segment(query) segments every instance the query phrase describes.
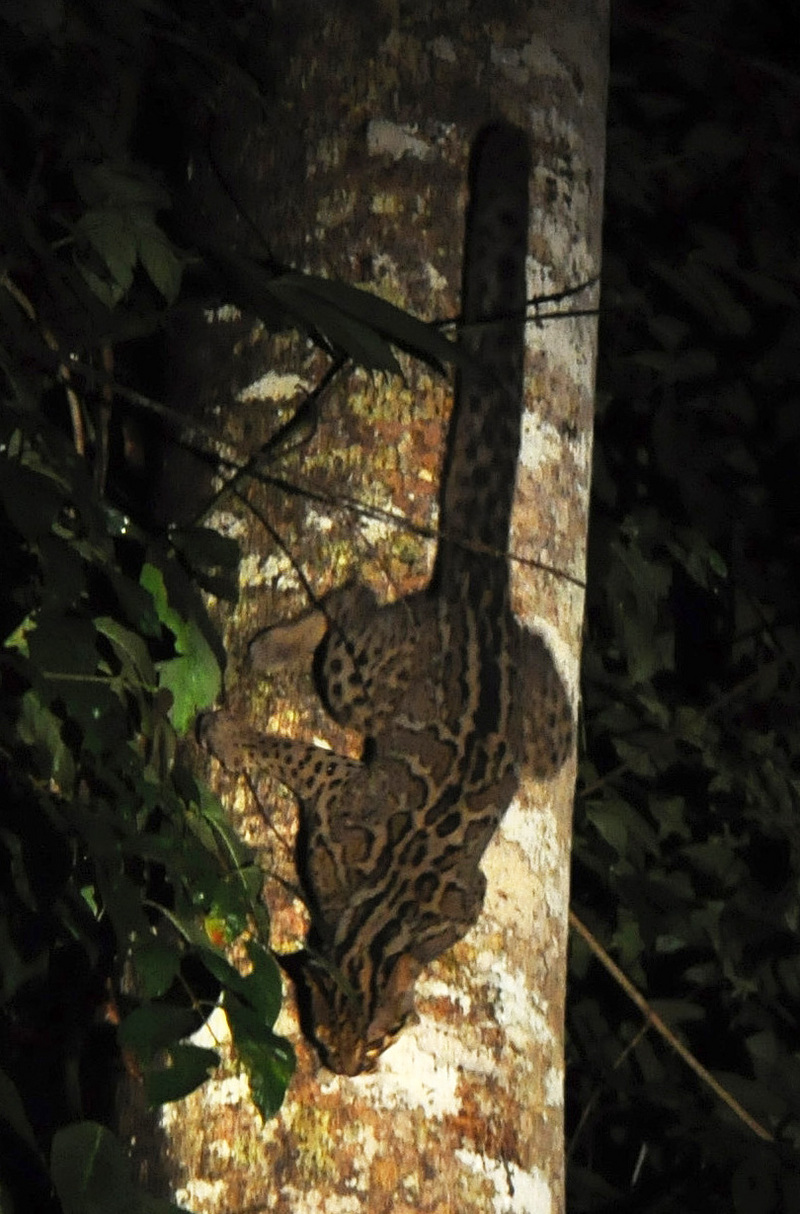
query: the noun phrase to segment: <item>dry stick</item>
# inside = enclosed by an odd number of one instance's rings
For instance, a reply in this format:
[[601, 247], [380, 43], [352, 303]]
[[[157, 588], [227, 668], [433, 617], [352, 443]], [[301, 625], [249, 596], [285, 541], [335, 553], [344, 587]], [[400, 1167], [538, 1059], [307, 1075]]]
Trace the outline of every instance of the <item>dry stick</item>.
[[709, 1072], [679, 1040], [649, 1005], [647, 1001], [616, 964], [574, 912], [569, 910], [569, 924], [585, 941], [591, 950], [646, 1018], [647, 1025], [652, 1025], [698, 1076], [752, 1131], [765, 1141], [774, 1142], [774, 1136], [749, 1114], [739, 1103]]

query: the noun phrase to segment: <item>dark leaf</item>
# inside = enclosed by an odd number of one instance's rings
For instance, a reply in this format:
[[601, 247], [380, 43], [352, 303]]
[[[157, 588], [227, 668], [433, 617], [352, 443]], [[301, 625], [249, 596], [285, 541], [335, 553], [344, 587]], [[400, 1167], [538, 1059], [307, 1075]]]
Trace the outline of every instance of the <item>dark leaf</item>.
[[233, 571], [237, 569], [240, 558], [240, 548], [237, 541], [221, 535], [215, 529], [203, 527], [175, 528], [170, 531], [170, 540], [185, 558], [192, 568], [209, 571], [215, 569]]
[[273, 1116], [281, 1106], [287, 1087], [295, 1068], [294, 1052], [289, 1042], [273, 1033], [257, 1012], [241, 1003], [232, 995], [226, 994], [224, 1004], [237, 1054], [249, 1076], [252, 1097], [262, 1116], [266, 1118]]
[[120, 1044], [133, 1052], [142, 1065], [148, 1065], [160, 1050], [174, 1047], [179, 1041], [195, 1032], [199, 1026], [198, 1014], [192, 1009], [159, 1003], [147, 1003], [135, 1009], [125, 1017], [118, 1029]]
[[204, 1083], [219, 1064], [219, 1056], [215, 1051], [188, 1044], [173, 1045], [168, 1052], [165, 1066], [147, 1068], [145, 1075], [145, 1091], [150, 1107], [182, 1099]]
[[78, 1122], [60, 1129], [54, 1136], [51, 1153], [51, 1170], [53, 1181], [65, 1214], [134, 1214], [139, 1208], [138, 1195], [132, 1185], [127, 1159], [120, 1143], [109, 1130], [94, 1122]]
[[[146, 1000], [156, 999], [169, 989], [180, 968], [180, 954], [175, 946], [154, 938], [135, 943], [132, 952], [132, 960], [136, 976], [138, 993]], [[136, 1025], [132, 1032], [136, 1035]]]

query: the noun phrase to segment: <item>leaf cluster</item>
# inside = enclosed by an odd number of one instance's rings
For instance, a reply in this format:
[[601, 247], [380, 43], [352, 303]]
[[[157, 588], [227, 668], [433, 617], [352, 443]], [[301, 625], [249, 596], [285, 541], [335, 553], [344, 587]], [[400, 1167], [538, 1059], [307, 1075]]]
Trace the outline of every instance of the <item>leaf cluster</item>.
[[[279, 1105], [292, 1068], [291, 1049], [271, 1031], [280, 1002], [280, 979], [272, 957], [251, 940], [246, 979], [225, 960], [224, 948], [244, 933], [267, 940], [269, 930], [258, 898], [263, 875], [227, 823], [220, 806], [176, 757], [178, 737], [217, 695], [222, 681], [219, 651], [187, 567], [187, 554], [199, 547], [228, 562], [237, 555], [212, 534], [183, 532], [162, 545], [147, 539], [95, 494], [85, 466], [58, 431], [5, 405], [2, 416], [1, 530], [10, 578], [3, 619], [0, 773], [3, 785], [2, 991], [4, 1082], [20, 1092], [11, 1126], [29, 1143], [86, 1114], [87, 1096], [80, 1072], [94, 1045], [92, 1027], [107, 1018], [119, 1023], [118, 1042], [152, 1104], [177, 1099], [202, 1083], [219, 1060], [214, 1052], [185, 1042], [221, 998], [261, 1112], [271, 1114]], [[38, 1096], [30, 1033], [52, 1031], [54, 1000], [60, 1032], [66, 1017], [73, 1023], [55, 1052], [60, 1075], [47, 1074], [49, 1116], [34, 1129], [29, 1105]]]
[[[276, 963], [259, 941], [269, 939], [258, 866], [229, 826], [218, 802], [188, 769], [181, 738], [219, 693], [224, 658], [200, 591], [231, 597], [236, 592], [238, 552], [236, 544], [196, 525], [154, 536], [124, 506], [117, 475], [125, 457], [107, 438], [123, 385], [111, 381], [114, 358], [128, 343], [159, 331], [183, 291], [186, 267], [199, 262], [171, 218], [174, 193], [169, 175], [142, 147], [142, 117], [155, 97], [180, 102], [226, 78], [255, 89], [240, 61], [236, 32], [217, 10], [185, 17], [180, 6], [142, 0], [122, 5], [72, 1], [4, 7], [0, 20], [0, 527], [4, 576], [0, 623], [0, 1206], [4, 1210], [158, 1210], [172, 1208], [140, 1193], [127, 1177], [123, 1153], [108, 1129], [123, 1063], [153, 1105], [178, 1099], [206, 1080], [219, 1055], [190, 1038], [220, 1003], [260, 1112], [268, 1117], [279, 1107], [294, 1064], [291, 1047], [273, 1031], [282, 989]], [[210, 53], [205, 18], [221, 25], [216, 51]], [[227, 950], [238, 941], [245, 974], [230, 964]]]
[[[800, 843], [796, 469], [800, 447], [797, 411], [799, 321], [796, 230], [781, 203], [798, 192], [794, 96], [750, 59], [754, 43], [738, 52], [721, 17], [683, 5], [671, 28], [617, 26], [610, 117], [598, 404], [583, 680], [585, 732], [577, 805], [573, 884], [574, 908], [665, 1022], [764, 1129], [765, 1144], [658, 1039], [576, 939], [571, 956], [569, 1106], [572, 1209], [730, 1209], [746, 1214], [797, 1208], [800, 1094]], [[737, 83], [751, 72], [762, 91], [740, 96]], [[754, 21], [767, 45], [770, 21]]]

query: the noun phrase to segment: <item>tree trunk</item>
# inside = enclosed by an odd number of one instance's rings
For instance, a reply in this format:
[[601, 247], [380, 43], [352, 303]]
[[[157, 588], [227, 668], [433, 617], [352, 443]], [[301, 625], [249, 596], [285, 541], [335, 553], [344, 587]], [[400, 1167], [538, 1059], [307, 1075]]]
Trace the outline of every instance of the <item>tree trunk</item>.
[[[219, 243], [240, 241], [247, 228], [218, 187], [221, 173], [279, 261], [368, 288], [428, 321], [458, 316], [468, 145], [484, 122], [502, 116], [530, 131], [532, 148], [530, 296], [551, 295], [594, 279], [599, 271], [606, 66], [606, 5], [508, 3], [501, 18], [496, 4], [306, 4], [277, 0], [264, 40], [273, 87], [266, 115], [231, 97], [210, 137], [215, 171], [200, 156], [194, 165], [197, 206], [205, 208]], [[573, 760], [555, 781], [523, 786], [484, 858], [488, 889], [481, 920], [466, 938], [429, 967], [416, 986], [419, 1018], [381, 1058], [377, 1073], [350, 1079], [319, 1071], [316, 1056], [297, 1034], [290, 1001], [278, 1027], [297, 1041], [298, 1070], [279, 1116], [262, 1125], [233, 1062], [190, 1099], [163, 1112], [177, 1200], [194, 1210], [555, 1211], [563, 1210], [563, 1032]], [[435, 550], [436, 495], [452, 385], [418, 361], [402, 356], [403, 378], [355, 371], [337, 378], [320, 398], [318, 423], [272, 456], [261, 481], [239, 486], [248, 504], [223, 493], [214, 519], [245, 547], [237, 612], [226, 617], [228, 707], [274, 732], [324, 738], [339, 750], [358, 747], [322, 713], [307, 676], [256, 681], [246, 665], [246, 643], [260, 628], [296, 615], [308, 605], [307, 584], [317, 597], [356, 576], [386, 601], [427, 584]], [[522, 619], [546, 634], [576, 701], [590, 467], [595, 319], [575, 317], [528, 325], [526, 410], [511, 539], [514, 607]], [[232, 374], [235, 406], [204, 378], [204, 404], [223, 411], [226, 439], [241, 459], [260, 447], [322, 378], [328, 360], [304, 339], [264, 337], [256, 325], [215, 326], [239, 344]], [[302, 903], [286, 893], [297, 807], [279, 785], [261, 780], [255, 792], [213, 763], [210, 770], [241, 831], [263, 856], [276, 950], [295, 949], [305, 930]], [[596, 287], [556, 304], [561, 311], [597, 307]]]

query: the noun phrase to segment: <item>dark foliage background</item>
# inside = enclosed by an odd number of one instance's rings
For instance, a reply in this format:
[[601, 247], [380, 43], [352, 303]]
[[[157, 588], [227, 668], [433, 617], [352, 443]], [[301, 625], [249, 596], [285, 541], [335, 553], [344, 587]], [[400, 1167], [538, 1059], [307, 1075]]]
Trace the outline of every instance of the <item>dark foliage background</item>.
[[[144, 438], [156, 418], [164, 436], [185, 426], [150, 397], [160, 388], [164, 330], [178, 307], [210, 278], [172, 203], [187, 160], [178, 158], [180, 126], [195, 98], [211, 97], [224, 80], [258, 93], [242, 50], [254, 7], [92, 0], [26, 2], [0, 8], [0, 524], [4, 582], [0, 618], [0, 1211], [11, 1212], [161, 1211], [174, 1208], [134, 1189], [125, 1152], [111, 1131], [123, 1063], [151, 1107], [179, 1098], [207, 1079], [219, 1056], [186, 1040], [221, 1001], [257, 1106], [268, 1117], [279, 1107], [294, 1064], [290, 1045], [272, 1031], [282, 995], [277, 965], [265, 946], [269, 929], [260, 895], [262, 873], [228, 824], [219, 803], [198, 783], [178, 752], [179, 740], [220, 691], [223, 654], [202, 602], [201, 589], [228, 598], [236, 592], [237, 546], [198, 524], [156, 532]], [[231, 946], [245, 964], [246, 978], [225, 959]]]
[[800, 1209], [800, 1037], [798, 651], [800, 372], [798, 368], [800, 245], [794, 200], [799, 196], [800, 84], [790, 50], [798, 28], [787, 7], [737, 3], [703, 5], [617, 6], [612, 46], [597, 419], [583, 678], [584, 744], [576, 809], [572, 906], [669, 1026], [766, 1131], [760, 1138], [663, 1042], [575, 936], [570, 969], [568, 1102], [570, 1210], [764, 1211]]
[[[204, 1080], [215, 1056], [183, 1041], [221, 997], [258, 1104], [266, 1115], [279, 1105], [293, 1059], [272, 1031], [279, 995], [256, 867], [215, 802], [183, 765], [178, 740], [219, 689], [222, 654], [198, 591], [234, 594], [237, 551], [195, 519], [180, 529], [155, 527], [147, 434], [185, 435], [185, 424], [162, 406], [164, 333], [188, 300], [243, 294], [269, 322], [303, 324], [333, 352], [392, 368], [391, 340], [434, 361], [446, 352], [436, 336], [346, 290], [213, 250], [179, 207], [184, 173], [221, 88], [237, 88], [254, 106], [270, 89], [268, 4], [7, 0], [0, 12], [0, 528], [4, 563], [0, 663], [0, 1210], [83, 1210], [167, 1208], [129, 1186], [124, 1151], [110, 1132], [120, 1060], [143, 1079], [151, 1104], [178, 1096]], [[684, 3], [616, 7], [613, 35], [598, 406], [583, 681], [583, 732], [573, 877], [574, 910], [662, 1018], [758, 1124], [755, 1130], [688, 1068], [575, 936], [570, 968], [568, 1106], [570, 1210], [731, 1211], [754, 1214], [800, 1208], [798, 725], [799, 392], [798, 83], [791, 58], [797, 22], [786, 5]], [[253, 968], [245, 980], [224, 958], [233, 944]]]

